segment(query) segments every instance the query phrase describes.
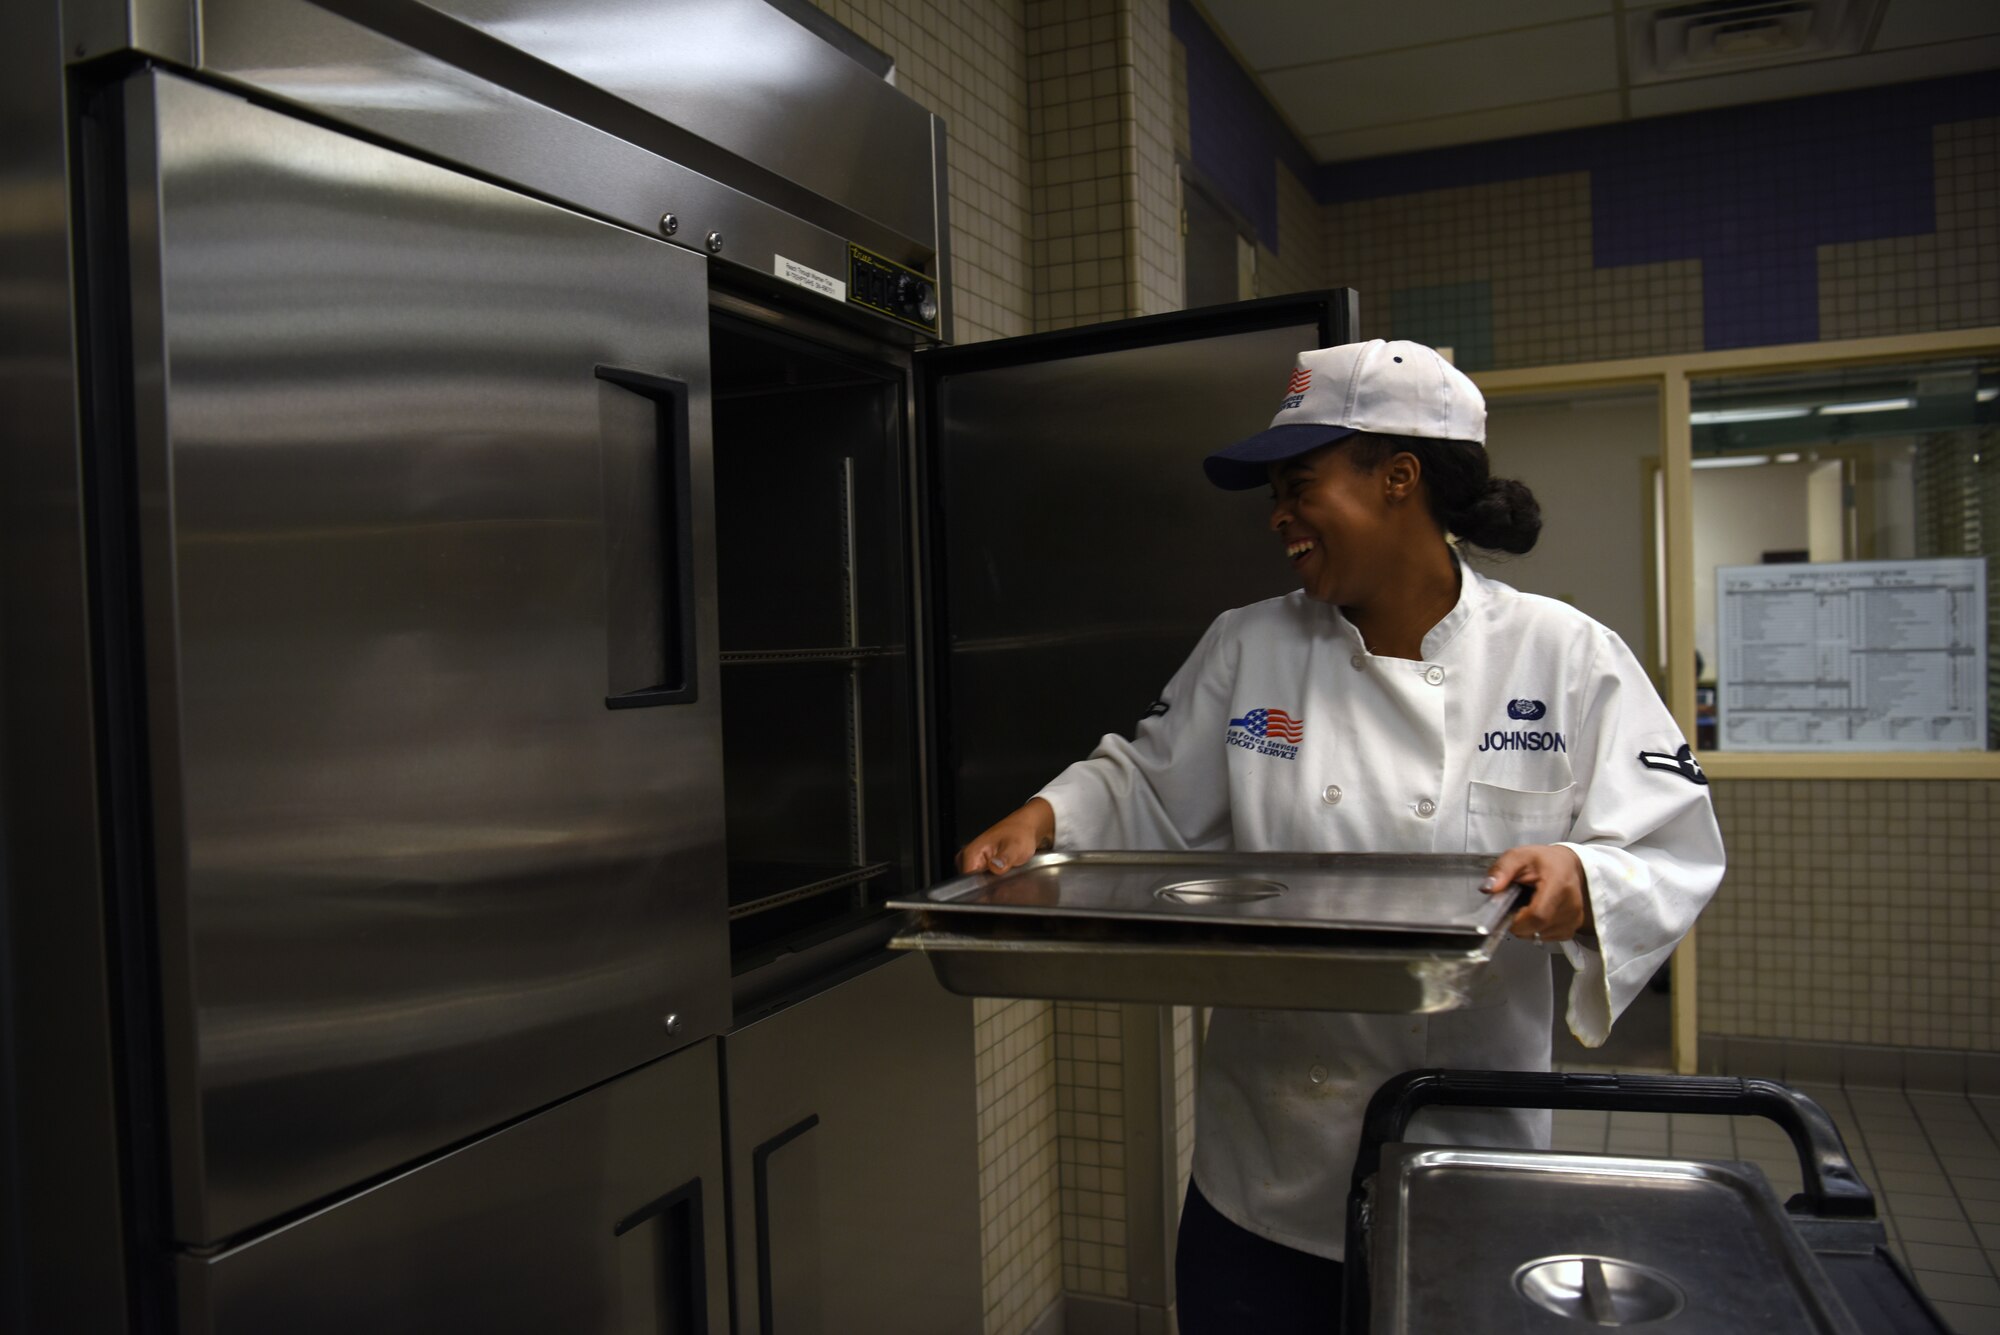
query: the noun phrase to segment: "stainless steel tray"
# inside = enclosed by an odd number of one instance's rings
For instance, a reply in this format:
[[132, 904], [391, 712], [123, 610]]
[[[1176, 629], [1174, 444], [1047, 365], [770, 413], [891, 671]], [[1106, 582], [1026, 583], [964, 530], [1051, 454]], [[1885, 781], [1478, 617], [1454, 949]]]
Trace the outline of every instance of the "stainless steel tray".
[[891, 941], [893, 948], [924, 951], [945, 987], [962, 995], [1396, 1013], [1435, 1012], [1477, 1004], [1477, 983], [1504, 935], [1518, 898], [1486, 895], [1477, 888], [1491, 859], [1466, 855], [1084, 853], [1043, 854], [1005, 874], [963, 877], [890, 905], [914, 914], [912, 927]]
[[1748, 1165], [1613, 1156], [1399, 1145], [1388, 1148], [1377, 1177], [1370, 1265], [1373, 1335], [1564, 1331], [1629, 1325], [1672, 1335], [1860, 1335], [1810, 1251], [1790, 1224], [1761, 1173]]

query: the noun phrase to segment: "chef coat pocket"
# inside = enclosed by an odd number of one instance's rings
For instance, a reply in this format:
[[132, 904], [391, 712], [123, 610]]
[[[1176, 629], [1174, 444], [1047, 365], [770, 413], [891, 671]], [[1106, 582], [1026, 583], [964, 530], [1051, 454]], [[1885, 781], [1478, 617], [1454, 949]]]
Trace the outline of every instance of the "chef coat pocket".
[[1497, 855], [1517, 845], [1553, 843], [1569, 836], [1574, 822], [1574, 784], [1549, 792], [1514, 789], [1473, 780], [1469, 786], [1467, 838], [1465, 847], [1469, 853]]

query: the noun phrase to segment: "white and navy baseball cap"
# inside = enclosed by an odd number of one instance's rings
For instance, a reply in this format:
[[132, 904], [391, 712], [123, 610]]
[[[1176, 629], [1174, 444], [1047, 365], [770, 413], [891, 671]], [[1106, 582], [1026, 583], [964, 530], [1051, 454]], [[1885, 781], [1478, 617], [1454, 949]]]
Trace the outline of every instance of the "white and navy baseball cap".
[[1266, 484], [1269, 465], [1364, 432], [1485, 444], [1486, 411], [1483, 397], [1473, 382], [1432, 348], [1415, 342], [1374, 340], [1299, 353], [1279, 409], [1269, 429], [1213, 453], [1204, 460], [1205, 473], [1217, 487], [1243, 491]]

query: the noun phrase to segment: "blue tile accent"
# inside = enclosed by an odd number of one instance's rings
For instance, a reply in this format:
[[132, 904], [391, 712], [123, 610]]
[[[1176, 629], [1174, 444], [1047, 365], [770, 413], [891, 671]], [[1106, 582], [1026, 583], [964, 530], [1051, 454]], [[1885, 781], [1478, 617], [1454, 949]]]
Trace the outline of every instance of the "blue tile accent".
[[1309, 188], [1320, 169], [1189, 0], [1169, 0], [1170, 29], [1187, 51], [1190, 151], [1195, 166], [1254, 227], [1259, 241], [1275, 253], [1278, 247], [1277, 163], [1285, 163]]
[[1669, 176], [1684, 176], [1689, 169], [1741, 177], [1742, 165], [1700, 157], [1707, 152], [1734, 153], [1738, 136], [1763, 122], [1778, 121], [1828, 140], [1882, 129], [1894, 123], [1931, 125], [2000, 114], [2000, 71], [1984, 71], [1964, 76], [1574, 130], [1321, 166], [1313, 183], [1315, 197], [1322, 203], [1348, 202], [1414, 192], [1500, 182], [1596, 168], [1669, 146], [1670, 160], [1683, 160]]
[[1726, 251], [1702, 256], [1704, 346], [1710, 350], [1815, 341], [1818, 337], [1818, 258], [1812, 248], [1793, 248], [1754, 251]]
[[1315, 182], [1316, 197], [1327, 204], [1579, 171], [1591, 173], [1593, 259], [1601, 267], [1690, 259], [1702, 260], [1705, 342], [1712, 349], [1818, 338], [1817, 246], [1935, 232], [1932, 129], [1939, 124], [2000, 114], [2000, 70], [1964, 76], [1577, 130], [1322, 167]]

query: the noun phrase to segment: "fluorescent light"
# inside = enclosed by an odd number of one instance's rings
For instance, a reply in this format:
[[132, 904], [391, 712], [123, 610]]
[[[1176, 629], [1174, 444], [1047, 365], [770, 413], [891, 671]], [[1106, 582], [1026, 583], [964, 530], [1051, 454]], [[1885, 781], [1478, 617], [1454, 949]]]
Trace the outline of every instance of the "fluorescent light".
[[1690, 413], [1691, 425], [1699, 426], [1798, 418], [1808, 416], [1812, 410], [1806, 407], [1765, 407], [1761, 408], [1749, 408], [1694, 411]]
[[1826, 404], [1817, 409], [1820, 415], [1846, 415], [1906, 410], [1916, 406], [1913, 398], [1901, 398]]
[[1779, 464], [1793, 464], [1801, 461], [1802, 455], [1797, 452], [1784, 452], [1775, 456], [1775, 462]]
[[2000, 387], [1985, 387], [1977, 390], [1975, 397], [1977, 402], [1983, 403], [1993, 401], [1996, 397], [2000, 397]]
[[1692, 462], [1692, 467], [1697, 469], [1743, 467], [1770, 464], [1771, 458], [1767, 455], [1727, 455], [1696, 458]]

